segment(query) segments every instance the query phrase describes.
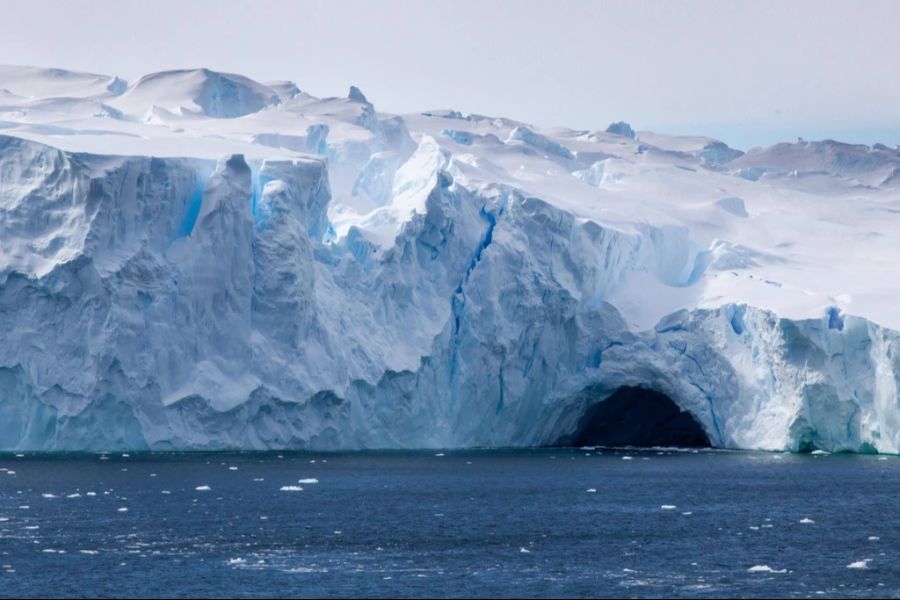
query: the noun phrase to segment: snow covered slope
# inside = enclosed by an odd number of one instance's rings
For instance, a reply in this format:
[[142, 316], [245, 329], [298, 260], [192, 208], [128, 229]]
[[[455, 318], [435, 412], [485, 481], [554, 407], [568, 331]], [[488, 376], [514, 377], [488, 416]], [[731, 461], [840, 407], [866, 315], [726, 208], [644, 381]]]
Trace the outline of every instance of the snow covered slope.
[[21, 67], [0, 68], [0, 449], [441, 447], [550, 444], [571, 436], [588, 410], [624, 386], [659, 390], [695, 417], [716, 447], [900, 452], [900, 276], [900, 153], [897, 148], [800, 141], [742, 153], [714, 139], [635, 132], [624, 122], [590, 132], [551, 128], [443, 109], [408, 115], [384, 115], [355, 87], [346, 98], [315, 98], [288, 81], [265, 84], [204, 69], [150, 74], [129, 86], [117, 78]]

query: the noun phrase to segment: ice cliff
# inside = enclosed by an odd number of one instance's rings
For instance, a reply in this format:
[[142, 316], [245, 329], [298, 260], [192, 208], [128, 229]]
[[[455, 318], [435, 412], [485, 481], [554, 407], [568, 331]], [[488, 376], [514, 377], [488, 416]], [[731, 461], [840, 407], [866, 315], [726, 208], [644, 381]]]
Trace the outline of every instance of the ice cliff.
[[900, 153], [896, 148], [802, 141], [741, 153], [716, 140], [635, 132], [626, 122], [593, 131], [543, 128], [506, 119], [436, 110], [412, 115], [381, 114], [357, 87], [346, 98], [315, 98], [288, 81], [268, 85], [204, 69], [151, 74], [129, 86], [115, 77], [2, 66], [0, 80], [0, 449], [62, 450], [264, 448], [386, 448], [543, 445], [568, 439], [591, 408], [624, 387], [660, 391], [695, 418], [715, 447], [900, 452], [900, 310]]

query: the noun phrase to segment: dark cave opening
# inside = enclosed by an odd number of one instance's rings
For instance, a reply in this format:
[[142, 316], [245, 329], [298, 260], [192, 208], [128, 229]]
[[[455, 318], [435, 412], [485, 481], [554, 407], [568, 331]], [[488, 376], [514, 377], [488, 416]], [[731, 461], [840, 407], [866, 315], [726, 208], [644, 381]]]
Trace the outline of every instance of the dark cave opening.
[[676, 447], [703, 448], [711, 446], [710, 440], [702, 427], [689, 412], [682, 411], [669, 397], [659, 392], [639, 387], [622, 387], [606, 399], [590, 407], [582, 417], [573, 436], [565, 441], [564, 445], [579, 446], [593, 446]]

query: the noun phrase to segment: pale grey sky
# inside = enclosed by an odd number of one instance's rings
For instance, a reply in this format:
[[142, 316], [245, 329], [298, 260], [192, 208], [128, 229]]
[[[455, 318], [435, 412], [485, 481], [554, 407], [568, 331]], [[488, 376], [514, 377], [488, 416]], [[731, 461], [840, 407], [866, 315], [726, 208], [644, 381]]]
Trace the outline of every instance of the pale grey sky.
[[804, 137], [811, 139], [831, 137], [848, 141], [900, 144], [900, 0], [811, 1], [725, 0], [666, 1], [400, 0], [250, 0], [0, 0], [0, 63], [51, 66], [119, 75], [129, 80], [151, 71], [198, 66], [244, 74], [259, 80], [290, 79], [316, 96], [343, 95], [350, 84], [359, 85], [378, 109], [398, 113], [440, 108], [507, 116], [539, 124], [595, 129], [622, 118], [638, 129], [715, 135], [738, 147]]

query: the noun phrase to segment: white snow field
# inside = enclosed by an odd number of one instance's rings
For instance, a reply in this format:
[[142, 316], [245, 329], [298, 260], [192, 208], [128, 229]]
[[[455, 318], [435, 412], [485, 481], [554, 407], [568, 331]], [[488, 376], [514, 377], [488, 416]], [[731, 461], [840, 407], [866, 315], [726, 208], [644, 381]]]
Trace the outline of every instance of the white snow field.
[[204, 69], [155, 73], [129, 85], [118, 78], [57, 70], [0, 66], [0, 449], [27, 450], [346, 448], [438, 448], [551, 444], [573, 433], [587, 410], [625, 385], [663, 392], [698, 421], [715, 447], [758, 449], [898, 452], [900, 448], [900, 153], [896, 147], [801, 141], [740, 153], [713, 139], [634, 132], [623, 122], [595, 132], [546, 127], [443, 109], [402, 116], [381, 113], [354, 87], [346, 98], [315, 98], [288, 82], [261, 82]]

